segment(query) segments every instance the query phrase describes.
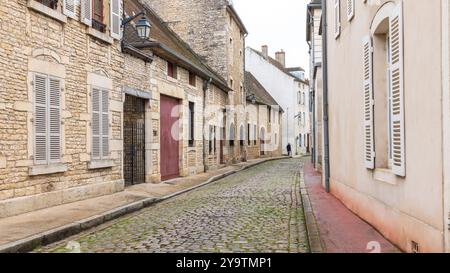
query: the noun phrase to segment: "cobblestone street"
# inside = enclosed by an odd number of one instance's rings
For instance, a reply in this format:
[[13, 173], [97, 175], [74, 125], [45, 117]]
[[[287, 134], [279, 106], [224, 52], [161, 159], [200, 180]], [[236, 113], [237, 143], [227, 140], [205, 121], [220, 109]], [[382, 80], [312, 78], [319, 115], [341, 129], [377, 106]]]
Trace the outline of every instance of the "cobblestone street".
[[81, 244], [81, 252], [247, 252], [305, 252], [309, 251], [299, 190], [300, 179], [299, 175], [300, 159], [286, 159], [265, 163], [238, 173], [196, 190], [152, 206], [132, 215], [123, 217], [110, 224], [58, 243], [36, 250], [40, 252], [70, 252], [66, 247], [68, 241], [75, 241]]

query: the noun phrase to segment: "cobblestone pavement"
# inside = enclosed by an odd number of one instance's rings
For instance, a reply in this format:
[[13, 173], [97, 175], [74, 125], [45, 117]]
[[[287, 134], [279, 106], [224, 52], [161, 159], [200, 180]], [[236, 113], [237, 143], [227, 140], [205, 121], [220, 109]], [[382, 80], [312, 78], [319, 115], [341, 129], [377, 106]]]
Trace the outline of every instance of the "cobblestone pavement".
[[265, 163], [238, 173], [196, 190], [163, 202], [120, 219], [106, 226], [82, 234], [64, 241], [37, 250], [37, 252], [70, 252], [66, 247], [68, 241], [75, 241], [81, 245], [81, 252], [232, 252], [236, 253], [249, 252], [309, 252], [299, 188], [299, 175], [300, 159], [286, 159]]

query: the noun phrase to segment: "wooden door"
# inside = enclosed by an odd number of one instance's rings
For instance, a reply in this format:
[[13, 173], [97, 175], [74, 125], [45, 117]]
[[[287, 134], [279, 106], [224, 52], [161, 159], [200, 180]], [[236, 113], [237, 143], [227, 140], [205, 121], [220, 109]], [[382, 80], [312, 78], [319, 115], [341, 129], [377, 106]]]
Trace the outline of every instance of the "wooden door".
[[160, 123], [160, 152], [161, 162], [160, 166], [161, 170], [161, 178], [163, 181], [178, 177], [179, 177], [179, 154], [180, 150], [179, 145], [179, 108], [178, 110], [179, 100], [177, 99], [161, 95], [160, 104], [160, 116], [161, 114]]

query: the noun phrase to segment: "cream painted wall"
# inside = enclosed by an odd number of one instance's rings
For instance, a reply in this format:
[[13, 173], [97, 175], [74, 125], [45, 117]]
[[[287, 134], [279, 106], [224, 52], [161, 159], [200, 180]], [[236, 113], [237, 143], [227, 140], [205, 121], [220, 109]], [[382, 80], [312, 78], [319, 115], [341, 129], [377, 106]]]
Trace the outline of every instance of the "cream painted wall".
[[355, 16], [351, 22], [347, 21], [345, 1], [341, 1], [341, 34], [338, 39], [334, 39], [332, 0], [327, 0], [328, 16], [329, 109], [331, 182], [332, 192], [343, 200], [345, 204], [378, 229], [389, 239], [406, 251], [411, 251], [411, 241], [419, 242], [421, 251], [443, 251], [443, 234], [442, 143], [441, 42], [441, 0], [422, 1], [418, 0], [403, 1], [404, 7], [404, 86], [406, 165], [406, 178], [388, 176], [391, 184], [374, 179], [384, 173], [368, 170], [364, 166], [363, 98], [362, 39], [368, 35], [372, 19], [384, 1], [355, 1], [356, 9]]
[[281, 125], [282, 129], [282, 150], [284, 154], [287, 154], [286, 146], [290, 142], [294, 152], [295, 150], [296, 138], [300, 132], [300, 128], [295, 118], [299, 110], [299, 106], [297, 103], [297, 94], [300, 88], [294, 78], [288, 75], [270, 63], [261, 56], [248, 47], [245, 52], [246, 56], [246, 70], [252, 73], [255, 77], [273, 97], [282, 108], [284, 112]]

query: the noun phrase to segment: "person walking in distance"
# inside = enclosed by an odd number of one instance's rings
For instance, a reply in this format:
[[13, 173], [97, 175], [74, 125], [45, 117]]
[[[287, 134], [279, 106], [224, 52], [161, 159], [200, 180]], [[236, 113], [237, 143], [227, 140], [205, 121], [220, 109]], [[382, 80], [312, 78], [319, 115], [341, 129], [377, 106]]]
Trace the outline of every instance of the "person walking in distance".
[[292, 156], [291, 150], [292, 152], [291, 146], [290, 142], [289, 144], [288, 142], [287, 148], [288, 156]]

